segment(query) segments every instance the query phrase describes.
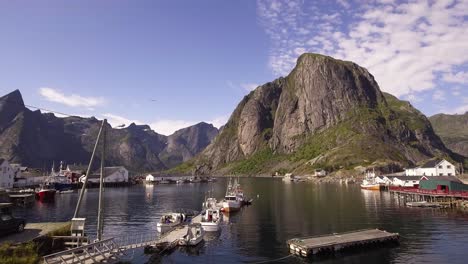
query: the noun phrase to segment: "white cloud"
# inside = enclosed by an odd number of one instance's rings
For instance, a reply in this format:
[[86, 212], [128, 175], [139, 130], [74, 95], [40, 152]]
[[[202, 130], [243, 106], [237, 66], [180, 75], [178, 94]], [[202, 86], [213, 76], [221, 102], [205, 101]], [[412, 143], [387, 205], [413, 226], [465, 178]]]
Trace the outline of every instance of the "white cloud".
[[450, 72], [443, 75], [443, 80], [447, 82], [463, 84], [468, 84], [468, 71], [466, 72], [462, 72], [452, 73]]
[[432, 99], [435, 101], [445, 101], [446, 99], [445, 92], [442, 90], [435, 90], [432, 96]]
[[73, 107], [85, 107], [91, 109], [94, 107], [103, 105], [106, 101], [102, 98], [96, 97], [86, 97], [75, 94], [66, 95], [60, 91], [52, 88], [43, 87], [39, 89], [39, 94], [47, 100], [49, 101], [58, 103]]
[[126, 118], [125, 117], [109, 113], [104, 113], [106, 114], [102, 114], [103, 118], [106, 118], [108, 122], [112, 127], [116, 128], [120, 128], [127, 127], [132, 123], [134, 123], [138, 125], [144, 124], [144, 123], [138, 120], [134, 120]]
[[209, 121], [206, 122], [209, 123], [218, 128], [226, 124], [230, 116], [228, 115], [224, 115], [215, 118]]
[[[314, 1], [290, 0], [257, 0], [257, 11], [260, 22], [272, 42], [269, 54], [269, 65], [275, 75], [287, 75], [296, 63], [297, 53], [304, 51], [326, 54], [341, 59], [353, 61], [365, 67], [372, 73], [383, 90], [398, 96], [409, 95], [437, 88], [438, 81], [442, 80], [447, 82], [466, 83], [468, 78], [466, 71], [454, 71], [466, 68], [468, 60], [467, 44], [468, 40], [467, 0], [459, 1], [405, 1], [397, 6], [392, 0], [381, 0], [371, 4], [350, 5], [347, 1], [339, 0], [336, 7], [328, 6], [326, 10]], [[303, 28], [309, 30], [310, 34], [300, 34]]]
[[180, 120], [159, 120], [149, 124], [151, 128], [155, 131], [160, 134], [166, 135], [167, 136], [172, 134], [176, 131], [180, 129], [185, 128], [189, 126], [191, 126], [197, 123], [197, 122], [192, 121]]
[[[130, 119], [122, 116], [110, 113], [102, 114], [102, 118], [106, 118], [108, 122], [111, 126], [115, 128], [119, 128], [128, 127], [132, 123], [139, 125], [147, 124], [156, 132], [160, 134], [168, 136], [172, 134], [177, 130], [191, 126], [201, 122], [201, 121], [163, 119], [152, 122], [145, 122], [138, 120], [134, 119]], [[205, 122], [209, 123], [218, 128], [225, 124], [230, 116], [228, 115], [225, 115], [217, 117]]]
[[240, 85], [243, 89], [249, 92], [257, 88], [260, 85], [253, 83], [244, 83]]

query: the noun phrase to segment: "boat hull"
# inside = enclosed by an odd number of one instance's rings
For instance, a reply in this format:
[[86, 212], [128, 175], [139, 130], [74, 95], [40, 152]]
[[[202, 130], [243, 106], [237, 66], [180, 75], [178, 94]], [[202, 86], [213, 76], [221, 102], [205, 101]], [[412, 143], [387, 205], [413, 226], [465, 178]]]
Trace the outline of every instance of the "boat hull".
[[227, 201], [223, 202], [223, 211], [226, 212], [232, 212], [240, 210], [241, 204], [239, 201]]
[[215, 232], [219, 231], [220, 227], [219, 221], [218, 223], [214, 222], [201, 222], [202, 228], [207, 232]]
[[159, 233], [163, 233], [167, 232], [179, 224], [167, 224], [157, 223], [157, 230]]
[[54, 190], [42, 190], [36, 193], [36, 195], [37, 199], [41, 201], [53, 201], [55, 198], [56, 191]]
[[380, 185], [378, 184], [365, 185], [361, 184], [361, 189], [370, 190], [380, 190]]

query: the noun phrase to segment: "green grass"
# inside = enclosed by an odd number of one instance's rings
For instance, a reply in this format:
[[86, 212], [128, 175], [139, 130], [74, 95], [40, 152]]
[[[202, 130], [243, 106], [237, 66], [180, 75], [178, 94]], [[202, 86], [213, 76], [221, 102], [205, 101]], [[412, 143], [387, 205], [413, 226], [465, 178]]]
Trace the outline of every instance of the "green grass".
[[9, 243], [4, 243], [0, 245], [0, 262], [3, 264], [34, 264], [39, 263], [40, 257], [37, 252], [37, 246], [32, 242], [18, 245], [13, 245]]

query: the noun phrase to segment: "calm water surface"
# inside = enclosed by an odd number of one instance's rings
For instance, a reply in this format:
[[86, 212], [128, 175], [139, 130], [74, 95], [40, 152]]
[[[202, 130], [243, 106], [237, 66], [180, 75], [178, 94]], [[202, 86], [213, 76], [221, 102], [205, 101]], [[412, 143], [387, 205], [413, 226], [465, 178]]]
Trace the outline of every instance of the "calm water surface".
[[[468, 263], [468, 212], [434, 209], [408, 208], [401, 206], [387, 192], [361, 191], [358, 185], [320, 184], [310, 183], [285, 183], [278, 179], [258, 178], [242, 178], [240, 181], [247, 196], [254, 198], [253, 204], [237, 213], [225, 216], [220, 234], [208, 236], [202, 246], [191, 250], [178, 250], [162, 259], [163, 263], [242, 263], [259, 262], [281, 258], [289, 254], [285, 241], [296, 236], [315, 235], [369, 228], [382, 228], [388, 231], [401, 233], [401, 246], [379, 249], [371, 249], [355, 253], [339, 254], [331, 258], [313, 259], [313, 263]], [[133, 235], [144, 233], [156, 232], [156, 223], [162, 214], [177, 208], [187, 208], [200, 210], [206, 192], [212, 189], [215, 197], [219, 199], [223, 197], [226, 186], [226, 179], [219, 179], [217, 183], [205, 184], [162, 185], [150, 186], [136, 186], [128, 188], [107, 188], [105, 194], [105, 228], [104, 233], [106, 237]], [[16, 214], [25, 216], [29, 222], [54, 221], [68, 221], [73, 214], [78, 196], [78, 193], [57, 195], [55, 203], [49, 204], [37, 203], [29, 210], [17, 209]], [[88, 190], [83, 202], [82, 216], [87, 218], [87, 234], [96, 234], [96, 222], [98, 189]], [[151, 258], [141, 250], [127, 251], [127, 258], [133, 263], [146, 263]], [[280, 263], [307, 263], [307, 261], [297, 257], [289, 257]]]

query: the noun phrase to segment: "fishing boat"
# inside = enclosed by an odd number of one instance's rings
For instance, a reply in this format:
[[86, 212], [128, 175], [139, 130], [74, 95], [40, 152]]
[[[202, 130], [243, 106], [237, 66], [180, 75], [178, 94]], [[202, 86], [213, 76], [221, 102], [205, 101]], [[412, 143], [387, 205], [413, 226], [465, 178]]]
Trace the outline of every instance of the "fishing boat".
[[157, 224], [157, 231], [161, 233], [164, 233], [181, 224], [186, 221], [186, 216], [181, 213], [177, 213], [173, 212], [175, 213], [168, 213], [161, 216], [160, 220]]
[[216, 232], [220, 230], [221, 214], [219, 208], [215, 207], [212, 207], [205, 210], [202, 216], [201, 224], [204, 230], [208, 232]]
[[380, 190], [380, 184], [375, 182], [375, 173], [373, 172], [367, 172], [365, 178], [360, 186], [361, 186], [361, 189], [370, 190]]
[[225, 212], [229, 212], [238, 211], [242, 205], [243, 198], [242, 198], [241, 194], [238, 193], [238, 182], [236, 181], [235, 180], [233, 184], [230, 177], [226, 193], [224, 200], [222, 204], [222, 210]]
[[40, 189], [36, 191], [36, 198], [41, 201], [53, 201], [55, 198], [56, 190], [52, 187], [48, 185], [42, 185]]
[[180, 246], [195, 246], [199, 244], [199, 243], [203, 241], [205, 235], [205, 231], [202, 226], [202, 225], [198, 223], [194, 223], [187, 226], [187, 232], [184, 236], [180, 238], [178, 242]]

